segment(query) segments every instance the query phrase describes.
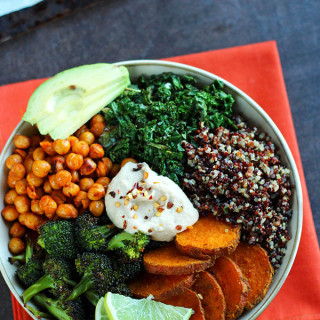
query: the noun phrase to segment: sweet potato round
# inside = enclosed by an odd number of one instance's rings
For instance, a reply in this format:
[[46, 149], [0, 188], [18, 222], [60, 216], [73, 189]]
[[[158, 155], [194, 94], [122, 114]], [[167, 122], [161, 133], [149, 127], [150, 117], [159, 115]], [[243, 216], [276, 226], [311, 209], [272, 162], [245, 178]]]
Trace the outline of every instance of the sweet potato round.
[[186, 289], [182, 294], [172, 297], [162, 302], [170, 305], [193, 309], [194, 313], [190, 318], [190, 320], [205, 320], [204, 311], [202, 307], [201, 302], [197, 294], [189, 289]]
[[229, 254], [235, 250], [239, 242], [240, 236], [240, 227], [231, 225], [231, 224], [218, 220], [213, 216], [206, 217], [201, 217], [193, 227], [181, 233], [177, 234], [175, 242], [178, 250], [185, 254], [199, 258], [203, 258], [210, 256], [216, 258], [220, 256]]
[[181, 294], [186, 289], [190, 287], [194, 282], [194, 274], [188, 275], [169, 276], [165, 275], [156, 275], [145, 272], [140, 276], [129, 283], [129, 287], [133, 295], [139, 298], [147, 298], [151, 294], [158, 301], [162, 301], [170, 298], [177, 295]]
[[222, 290], [224, 294], [226, 302], [226, 319], [228, 320], [235, 319], [241, 315], [243, 311], [244, 307], [246, 303], [249, 290], [247, 281], [242, 274], [241, 270], [234, 261], [227, 257], [221, 257], [216, 260], [215, 265], [206, 270], [214, 275]]
[[171, 275], [175, 275], [190, 274], [202, 271], [209, 267], [213, 265], [214, 261], [210, 257], [206, 257], [206, 259], [199, 259], [188, 256], [181, 254], [177, 249], [174, 244], [171, 244], [145, 253], [143, 257], [145, 270], [151, 273], [156, 274]]
[[247, 301], [244, 307], [249, 310], [262, 300], [266, 294], [272, 281], [273, 275], [273, 269], [269, 261], [268, 256], [265, 250], [258, 245], [250, 245], [241, 241], [236, 250], [229, 256], [240, 268], [243, 274], [246, 278], [249, 284], [250, 290], [248, 294]]
[[205, 271], [205, 272], [200, 273], [198, 278], [194, 285], [192, 286], [191, 290], [201, 295], [200, 297], [202, 306], [205, 312], [205, 320], [225, 320], [226, 304], [225, 299], [221, 288], [216, 280], [212, 275]]

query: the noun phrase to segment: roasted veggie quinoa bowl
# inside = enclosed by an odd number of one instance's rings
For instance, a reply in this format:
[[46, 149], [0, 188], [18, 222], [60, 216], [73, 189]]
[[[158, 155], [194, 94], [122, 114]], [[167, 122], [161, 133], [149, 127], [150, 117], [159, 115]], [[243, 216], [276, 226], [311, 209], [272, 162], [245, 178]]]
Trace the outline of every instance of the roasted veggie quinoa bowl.
[[[113, 79], [84, 97], [82, 89], [72, 82], [75, 75], [66, 73], [68, 97], [60, 100], [59, 119], [48, 112], [41, 115], [35, 108], [24, 118], [38, 127], [22, 121], [13, 132], [1, 154], [0, 162], [2, 177], [0, 209], [2, 213], [0, 259], [1, 271], [10, 289], [20, 303], [34, 319], [50, 314], [59, 319], [120, 319], [125, 319], [126, 306], [133, 299], [150, 304], [150, 315], [153, 308], [162, 311], [154, 319], [200, 319], [256, 319], [273, 299], [283, 284], [292, 266], [299, 244], [302, 225], [302, 193], [297, 169], [288, 146], [279, 130], [266, 113], [248, 96], [228, 82], [208, 72], [182, 64], [160, 61], [143, 60], [122, 62], [114, 65], [126, 67], [130, 77], [131, 85], [111, 67]], [[101, 106], [97, 111], [87, 112], [86, 104], [92, 104], [92, 93]], [[69, 114], [63, 114], [62, 107], [74, 103], [86, 117], [77, 116], [78, 109], [73, 105]], [[115, 299], [123, 299], [121, 311], [117, 310]], [[45, 96], [56, 81], [42, 88]], [[74, 120], [72, 126], [65, 122], [71, 113]], [[33, 98], [38, 103], [47, 98], [39, 95]], [[130, 319], [135, 319], [135, 309], [131, 309]], [[88, 74], [77, 74], [79, 81]], [[95, 75], [98, 84], [103, 78]], [[85, 72], [90, 72], [90, 66], [85, 66]], [[64, 95], [66, 88], [58, 88]], [[104, 68], [102, 63], [93, 68]]]

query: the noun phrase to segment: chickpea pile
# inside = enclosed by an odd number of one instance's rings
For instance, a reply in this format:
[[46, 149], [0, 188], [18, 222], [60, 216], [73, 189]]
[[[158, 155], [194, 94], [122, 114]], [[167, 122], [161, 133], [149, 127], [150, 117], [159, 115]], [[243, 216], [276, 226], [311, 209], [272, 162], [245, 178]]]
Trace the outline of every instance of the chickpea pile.
[[[10, 237], [9, 248], [12, 254], [20, 254], [25, 248], [25, 244], [22, 240], [28, 229], [36, 230], [44, 223], [49, 220], [64, 219], [73, 219], [84, 210], [88, 209], [93, 216], [98, 217], [105, 211], [104, 197], [111, 178], [115, 176], [120, 170], [120, 164], [113, 164], [109, 158], [105, 157], [103, 147], [96, 141], [102, 133], [105, 126], [103, 115], [98, 114], [93, 117], [88, 124], [81, 127], [71, 136], [66, 139], [53, 141], [49, 136], [34, 135], [29, 137], [17, 134], [14, 139], [15, 149], [12, 155], [7, 158], [6, 165], [9, 170], [7, 183], [10, 189], [5, 196], [6, 207], [2, 211], [2, 215], [5, 220], [13, 223], [10, 228]], [[131, 161], [135, 159], [125, 159], [122, 164]]]

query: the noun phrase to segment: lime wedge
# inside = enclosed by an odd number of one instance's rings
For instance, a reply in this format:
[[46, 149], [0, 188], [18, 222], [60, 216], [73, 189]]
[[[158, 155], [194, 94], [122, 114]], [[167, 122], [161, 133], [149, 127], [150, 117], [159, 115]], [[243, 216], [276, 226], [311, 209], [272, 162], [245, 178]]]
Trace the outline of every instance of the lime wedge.
[[176, 307], [168, 305], [149, 299], [134, 299], [117, 294], [115, 294], [108, 292], [104, 299], [104, 305], [110, 320], [154, 320], [158, 319], [165, 320], [188, 320], [192, 314], [194, 310], [181, 307]]
[[104, 306], [104, 299], [102, 296], [98, 302], [96, 306], [95, 313], [95, 320], [109, 320], [110, 318], [108, 316]]

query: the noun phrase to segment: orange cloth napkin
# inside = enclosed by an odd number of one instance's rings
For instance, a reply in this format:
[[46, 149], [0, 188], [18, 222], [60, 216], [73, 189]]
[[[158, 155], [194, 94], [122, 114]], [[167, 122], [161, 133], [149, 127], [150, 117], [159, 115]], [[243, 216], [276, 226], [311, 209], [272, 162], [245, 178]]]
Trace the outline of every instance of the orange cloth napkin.
[[[207, 70], [224, 78], [240, 88], [255, 100], [269, 114], [285, 137], [294, 156], [301, 178], [304, 206], [304, 220], [301, 241], [297, 256], [291, 271], [286, 281], [276, 297], [259, 318], [259, 320], [320, 320], [320, 254], [309, 201], [300, 157], [287, 95], [278, 52], [275, 41], [261, 43], [182, 56], [166, 59], [187, 64]], [[1, 149], [14, 128], [20, 120], [25, 110], [28, 99], [33, 91], [43, 80], [39, 79], [0, 87], [0, 147]], [[30, 318], [19, 305], [13, 297], [13, 308], [15, 320], [29, 320]]]

